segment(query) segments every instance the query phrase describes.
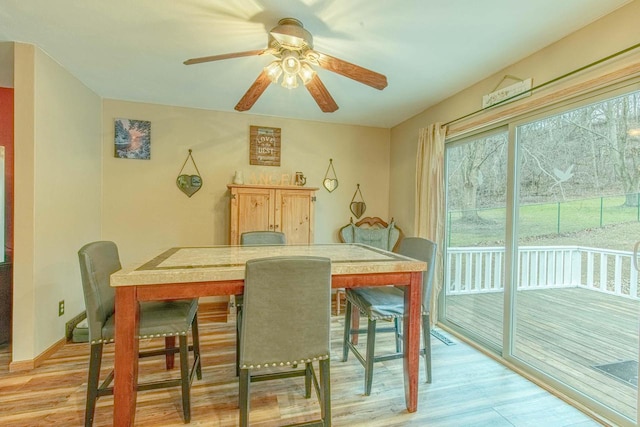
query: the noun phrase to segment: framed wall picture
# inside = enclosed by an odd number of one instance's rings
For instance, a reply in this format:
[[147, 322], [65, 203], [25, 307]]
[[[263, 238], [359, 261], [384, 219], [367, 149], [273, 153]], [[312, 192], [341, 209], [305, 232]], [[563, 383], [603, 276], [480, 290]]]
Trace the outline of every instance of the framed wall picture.
[[151, 121], [135, 120], [120, 118], [116, 118], [115, 123], [114, 152], [114, 156], [118, 158], [139, 159], [150, 159], [150, 135]]
[[250, 165], [276, 166], [280, 166], [281, 152], [281, 128], [250, 126]]

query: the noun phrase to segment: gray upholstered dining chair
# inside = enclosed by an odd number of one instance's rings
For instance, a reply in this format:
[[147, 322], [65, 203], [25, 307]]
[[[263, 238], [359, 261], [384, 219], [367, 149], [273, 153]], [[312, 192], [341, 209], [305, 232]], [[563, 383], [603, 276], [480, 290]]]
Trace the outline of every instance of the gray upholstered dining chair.
[[[85, 418], [85, 426], [91, 426], [94, 418], [96, 400], [101, 396], [113, 394], [113, 389], [110, 385], [113, 379], [113, 370], [108, 374], [103, 383], [99, 385], [103, 348], [104, 344], [113, 342], [115, 329], [115, 290], [110, 285], [110, 275], [121, 269], [118, 250], [115, 242], [105, 241], [96, 241], [83, 246], [78, 253], [88, 323], [90, 347], [90, 355]], [[202, 376], [201, 368], [197, 317], [198, 299], [142, 302], [140, 308], [139, 338], [165, 337], [165, 348], [140, 352], [139, 357], [156, 356], [165, 356], [168, 369], [172, 364], [174, 355], [179, 352], [181, 374], [179, 379], [171, 379], [138, 384], [137, 390], [146, 390], [164, 387], [182, 386], [182, 402], [184, 422], [190, 422], [190, 389], [194, 372], [199, 380]], [[193, 364], [190, 371], [187, 337], [190, 328], [192, 329], [193, 351]], [[179, 349], [171, 345], [179, 336]]]
[[269, 231], [253, 231], [249, 232], [245, 232], [241, 234], [240, 241], [240, 245], [282, 245], [286, 244], [286, 237], [283, 232]]
[[[242, 246], [263, 245], [286, 245], [286, 237], [283, 232], [269, 231], [252, 231], [242, 233], [240, 237], [240, 243]], [[242, 319], [242, 315], [243, 295], [235, 295], [236, 319], [236, 376], [239, 375], [239, 369], [238, 365], [239, 359], [240, 327]]]
[[[243, 320], [241, 326], [239, 392], [240, 426], [247, 426], [250, 412], [250, 382], [298, 376], [305, 376], [305, 397], [310, 398], [312, 383], [320, 401], [321, 419], [314, 425], [331, 426], [330, 374], [330, 344], [331, 262], [329, 258], [304, 256], [257, 258], [246, 262]], [[313, 366], [315, 362], [319, 363], [319, 383]], [[266, 369], [267, 373], [258, 374]]]
[[[368, 287], [347, 289], [346, 294], [345, 321], [343, 348], [343, 362], [348, 359], [350, 349], [365, 368], [365, 395], [371, 395], [374, 362], [388, 360], [403, 357], [401, 345], [401, 328], [400, 321], [404, 315], [404, 287], [384, 286], [382, 287]], [[415, 237], [405, 237], [401, 242], [398, 249], [398, 253], [427, 263], [427, 269], [423, 273], [422, 306], [422, 331], [424, 348], [420, 351], [425, 357], [425, 369], [427, 382], [431, 382], [430, 305], [437, 244], [427, 239]], [[367, 330], [366, 355], [363, 357], [353, 342], [353, 338], [365, 329], [352, 329], [351, 317], [354, 308], [367, 317], [368, 321]], [[396, 352], [375, 356], [375, 344], [376, 332], [387, 332], [394, 331], [396, 338]], [[376, 328], [378, 320], [390, 320], [394, 322], [394, 326], [389, 328]]]

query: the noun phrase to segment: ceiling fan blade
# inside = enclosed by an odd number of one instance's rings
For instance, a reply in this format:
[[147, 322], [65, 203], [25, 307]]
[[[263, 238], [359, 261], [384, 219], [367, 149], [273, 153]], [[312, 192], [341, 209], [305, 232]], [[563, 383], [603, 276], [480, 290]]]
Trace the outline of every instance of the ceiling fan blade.
[[314, 50], [314, 57], [317, 58], [318, 65], [323, 68], [377, 89], [382, 90], [387, 86], [387, 79], [384, 75], [348, 62], [328, 55]]
[[201, 63], [221, 60], [249, 56], [255, 56], [260, 55], [268, 51], [266, 49], [262, 49], [260, 50], [256, 50], [224, 54], [211, 56], [202, 57], [189, 59], [184, 62], [185, 65], [189, 65]]
[[339, 107], [338, 106], [320, 79], [316, 74], [305, 86], [323, 112], [328, 113], [336, 111]]
[[256, 80], [243, 96], [235, 107], [235, 110], [240, 111], [246, 111], [250, 109], [266, 89], [270, 85], [271, 81], [266, 72], [263, 70]]

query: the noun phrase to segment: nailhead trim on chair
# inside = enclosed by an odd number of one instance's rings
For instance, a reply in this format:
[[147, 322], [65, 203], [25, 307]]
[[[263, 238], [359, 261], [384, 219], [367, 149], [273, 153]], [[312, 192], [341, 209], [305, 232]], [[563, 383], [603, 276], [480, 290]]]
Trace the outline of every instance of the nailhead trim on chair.
[[[369, 317], [373, 320], [391, 320], [395, 318], [399, 318], [403, 317], [403, 314], [397, 314], [399, 315], [381, 316], [371, 316]], [[352, 304], [352, 305], [358, 309], [360, 313], [366, 316], [368, 316], [367, 315], [366, 311], [349, 298], [346, 299]]]
[[247, 365], [245, 364], [240, 368], [245, 369], [255, 369], [271, 367], [281, 367], [300, 364], [313, 362], [314, 361], [324, 360], [329, 359], [329, 354], [322, 356], [314, 357], [311, 359], [302, 360], [298, 361], [276, 362], [267, 362], [263, 364], [251, 365]]
[[[154, 334], [139, 336], [136, 338], [143, 339], [152, 338], [167, 337], [174, 336], [187, 335], [188, 331], [181, 331], [183, 332], [179, 332], [172, 334], [168, 333], [162, 334]], [[99, 339], [101, 340], [93, 340], [92, 339], [91, 344], [108, 343], [113, 343], [115, 338], [111, 338], [107, 340]]]
[[[371, 316], [369, 317], [373, 320], [391, 320], [395, 318], [400, 318], [404, 316], [403, 314], [397, 314], [399, 315], [383, 316]], [[366, 316], [367, 314], [363, 308], [362, 308], [358, 305], [352, 300], [348, 298], [347, 298], [352, 305], [358, 309], [360, 313]], [[424, 311], [426, 310], [421, 310], [421, 315], [427, 315], [430, 313], [426, 311]]]

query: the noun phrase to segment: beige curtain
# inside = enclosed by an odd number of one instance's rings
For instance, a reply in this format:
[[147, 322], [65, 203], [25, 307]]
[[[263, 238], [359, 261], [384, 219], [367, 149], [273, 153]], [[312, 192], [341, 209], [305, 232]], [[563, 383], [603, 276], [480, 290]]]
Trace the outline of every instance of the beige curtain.
[[445, 202], [444, 193], [444, 145], [446, 133], [446, 128], [439, 123], [435, 123], [426, 128], [420, 129], [419, 133], [416, 166], [415, 221], [414, 228], [416, 236], [426, 238], [436, 242], [438, 246], [433, 283], [430, 313], [431, 322], [435, 325], [437, 318], [437, 298], [443, 285], [443, 260], [442, 255], [444, 247]]

